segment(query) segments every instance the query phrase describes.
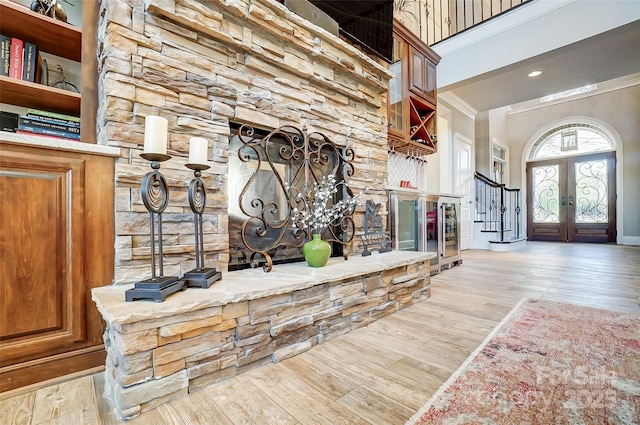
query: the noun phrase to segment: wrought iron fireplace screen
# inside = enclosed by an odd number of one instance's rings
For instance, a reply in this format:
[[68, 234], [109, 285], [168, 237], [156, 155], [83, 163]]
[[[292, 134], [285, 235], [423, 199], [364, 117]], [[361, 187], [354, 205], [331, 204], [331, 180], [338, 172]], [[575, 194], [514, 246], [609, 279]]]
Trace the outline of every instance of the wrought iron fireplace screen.
[[[281, 127], [270, 132], [259, 130], [247, 125], [233, 125], [229, 151], [229, 206], [230, 270], [262, 266], [265, 271], [270, 271], [273, 264], [304, 260], [301, 250], [302, 245], [311, 238], [310, 229], [296, 228], [293, 224], [293, 210], [304, 208], [304, 202], [298, 195], [311, 199], [314, 183], [320, 182], [324, 176], [334, 174], [339, 188], [333, 199], [333, 203], [353, 194], [348, 186], [348, 178], [355, 172], [352, 164], [354, 149], [339, 147], [323, 134], [315, 132], [310, 133], [293, 126]], [[333, 255], [342, 255], [347, 259], [347, 250], [343, 247], [353, 239], [355, 228], [351, 213], [343, 217], [341, 221], [323, 232], [323, 239], [333, 244]]]

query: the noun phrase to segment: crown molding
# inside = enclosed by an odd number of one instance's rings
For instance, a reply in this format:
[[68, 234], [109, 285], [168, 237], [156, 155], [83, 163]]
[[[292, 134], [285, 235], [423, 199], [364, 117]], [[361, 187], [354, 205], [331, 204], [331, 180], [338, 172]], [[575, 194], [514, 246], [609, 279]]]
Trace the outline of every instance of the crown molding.
[[479, 112], [467, 103], [461, 98], [452, 92], [446, 92], [442, 93], [438, 92], [438, 100], [441, 100], [458, 110], [468, 117], [475, 120], [475, 116]]

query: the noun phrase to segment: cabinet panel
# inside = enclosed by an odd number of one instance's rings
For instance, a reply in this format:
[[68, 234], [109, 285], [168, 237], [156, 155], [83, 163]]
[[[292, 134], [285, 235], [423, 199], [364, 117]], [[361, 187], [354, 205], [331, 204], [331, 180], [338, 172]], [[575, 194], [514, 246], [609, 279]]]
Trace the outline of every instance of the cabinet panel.
[[437, 85], [436, 78], [436, 65], [426, 58], [425, 59], [425, 78], [424, 97], [435, 105], [437, 101], [436, 92]]
[[412, 48], [410, 48], [410, 73], [411, 83], [410, 90], [415, 94], [430, 102], [435, 106], [436, 102], [436, 66], [427, 56]]
[[72, 158], [58, 158], [12, 152], [5, 152], [0, 161], [0, 199], [13, 199], [12, 203], [2, 203], [0, 210], [3, 218], [0, 242], [0, 273], [12, 282], [2, 286], [0, 304], [2, 320], [0, 324], [0, 366], [31, 358], [56, 348], [66, 346], [80, 339], [83, 332], [81, 321], [83, 273], [82, 263], [73, 259], [81, 256], [81, 248], [84, 244], [83, 208], [84, 204], [83, 186], [85, 167], [84, 161]]
[[0, 143], [0, 199], [11, 201], [0, 203], [0, 272], [3, 277], [0, 281], [0, 392], [63, 375], [104, 365], [104, 350], [102, 344], [102, 322], [90, 294], [93, 287], [111, 284], [113, 280], [114, 232], [114, 159], [106, 156], [46, 149]]
[[[33, 335], [46, 333], [52, 330], [60, 330], [63, 326], [64, 319], [58, 293], [65, 293], [68, 282], [58, 282], [57, 276], [65, 273], [66, 259], [59, 254], [64, 252], [64, 228], [66, 212], [64, 199], [66, 182], [65, 174], [34, 171], [2, 170], [0, 173], [0, 198], [5, 199], [12, 199], [12, 203], [0, 203], [0, 215], [3, 219], [2, 232], [0, 239], [0, 275], [13, 277], [12, 284], [0, 287], [0, 340], [5, 341], [15, 339], [25, 335]], [[37, 205], [32, 205], [31, 197], [38, 200]], [[10, 256], [8, 250], [14, 252]]]
[[410, 90], [416, 94], [422, 96], [425, 90], [426, 85], [425, 82], [425, 76], [426, 72], [425, 67], [425, 59], [424, 55], [418, 52], [414, 49], [410, 47], [410, 56], [409, 60], [410, 66]]

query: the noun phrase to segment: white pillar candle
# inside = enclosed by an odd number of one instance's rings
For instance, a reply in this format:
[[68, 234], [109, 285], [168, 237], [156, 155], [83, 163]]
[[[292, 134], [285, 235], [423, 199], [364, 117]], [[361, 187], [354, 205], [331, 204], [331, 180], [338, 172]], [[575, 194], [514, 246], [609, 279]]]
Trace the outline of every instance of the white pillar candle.
[[165, 118], [158, 116], [147, 116], [145, 119], [144, 152], [145, 153], [167, 154], [167, 144], [168, 122]]
[[193, 164], [200, 164], [207, 165], [207, 160], [208, 142], [206, 139], [198, 137], [192, 137], [190, 140], [189, 158], [188, 163]]

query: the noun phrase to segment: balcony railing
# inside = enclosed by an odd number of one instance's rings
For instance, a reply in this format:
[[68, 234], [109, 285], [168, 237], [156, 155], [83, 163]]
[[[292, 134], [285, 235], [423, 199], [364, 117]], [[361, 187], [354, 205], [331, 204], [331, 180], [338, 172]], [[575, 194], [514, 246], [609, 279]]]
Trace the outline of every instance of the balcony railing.
[[[498, 16], [533, 0], [394, 0], [395, 10], [395, 16], [408, 26], [416, 29], [422, 39], [430, 46]], [[408, 21], [413, 21], [418, 25], [412, 25]]]

